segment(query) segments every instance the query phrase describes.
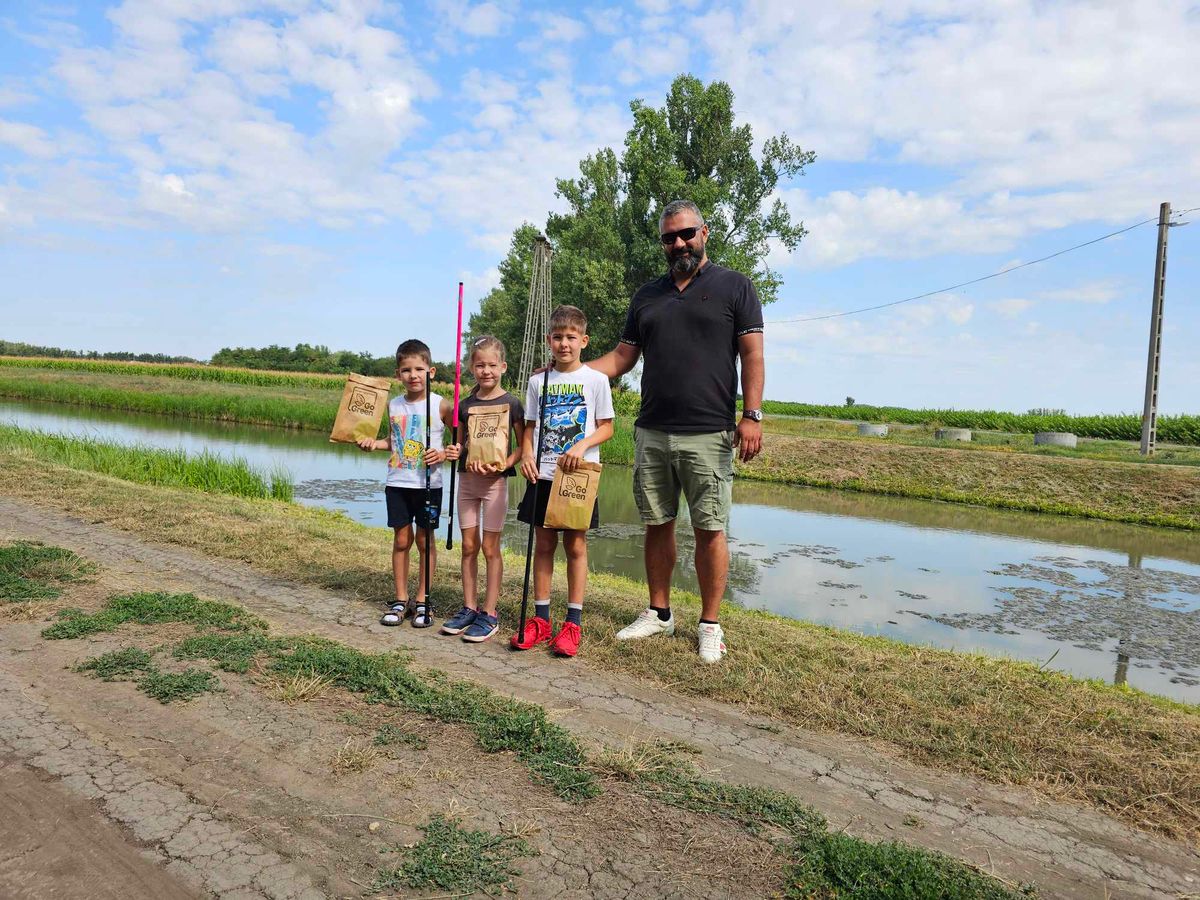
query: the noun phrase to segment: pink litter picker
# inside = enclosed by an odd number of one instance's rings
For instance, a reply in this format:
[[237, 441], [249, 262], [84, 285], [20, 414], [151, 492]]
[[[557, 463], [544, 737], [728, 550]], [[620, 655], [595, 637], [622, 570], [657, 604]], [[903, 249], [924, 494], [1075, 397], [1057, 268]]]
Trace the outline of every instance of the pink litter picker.
[[[456, 334], [455, 369], [452, 422], [453, 426], [453, 442], [461, 444], [459, 412], [461, 380], [461, 357], [463, 302], [463, 281], [458, 283], [458, 304]], [[447, 550], [452, 549], [453, 543], [453, 526], [455, 505], [455, 481], [458, 464], [456, 460], [451, 467], [448, 509]]]

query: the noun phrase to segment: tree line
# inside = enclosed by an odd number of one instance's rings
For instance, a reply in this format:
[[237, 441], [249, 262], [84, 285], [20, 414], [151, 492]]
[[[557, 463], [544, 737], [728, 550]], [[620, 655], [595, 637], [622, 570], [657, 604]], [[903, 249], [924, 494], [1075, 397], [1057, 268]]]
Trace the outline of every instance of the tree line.
[[87, 359], [160, 363], [197, 363], [198, 360], [185, 356], [176, 356], [157, 353], [136, 353], [124, 351], [107, 352], [91, 351], [82, 351], [37, 345], [21, 342], [0, 340], [0, 355], [9, 356]]

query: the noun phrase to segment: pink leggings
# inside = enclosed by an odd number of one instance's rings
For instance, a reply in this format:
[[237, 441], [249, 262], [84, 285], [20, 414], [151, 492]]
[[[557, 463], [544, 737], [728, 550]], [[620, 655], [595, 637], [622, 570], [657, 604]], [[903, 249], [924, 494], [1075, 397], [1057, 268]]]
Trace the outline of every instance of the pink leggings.
[[479, 527], [482, 509], [483, 530], [489, 532], [503, 532], [507, 510], [507, 479], [498, 475], [483, 475], [461, 471], [458, 475], [459, 484], [457, 506], [461, 530], [465, 532]]

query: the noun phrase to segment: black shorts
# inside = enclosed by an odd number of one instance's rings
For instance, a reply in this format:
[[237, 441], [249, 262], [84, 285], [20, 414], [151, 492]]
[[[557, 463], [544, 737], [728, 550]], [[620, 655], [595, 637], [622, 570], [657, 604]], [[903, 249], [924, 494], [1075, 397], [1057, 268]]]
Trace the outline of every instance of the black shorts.
[[[533, 523], [539, 527], [544, 527], [545, 516], [551, 491], [552, 481], [542, 480], [534, 484], [526, 483], [526, 491], [520, 503], [518, 511], [518, 521], [527, 524]], [[593, 509], [589, 530], [597, 528], [599, 524], [599, 505], [597, 501]], [[536, 520], [533, 520], [533, 511], [535, 487], [537, 488], [537, 501]], [[559, 532], [564, 529], [554, 529]]]
[[442, 488], [434, 488], [429, 491], [429, 509], [426, 508], [426, 492], [424, 488], [403, 488], [405, 487], [385, 486], [385, 496], [387, 508], [387, 526], [394, 529], [405, 528], [415, 520], [418, 528], [438, 528], [439, 513], [442, 501]]

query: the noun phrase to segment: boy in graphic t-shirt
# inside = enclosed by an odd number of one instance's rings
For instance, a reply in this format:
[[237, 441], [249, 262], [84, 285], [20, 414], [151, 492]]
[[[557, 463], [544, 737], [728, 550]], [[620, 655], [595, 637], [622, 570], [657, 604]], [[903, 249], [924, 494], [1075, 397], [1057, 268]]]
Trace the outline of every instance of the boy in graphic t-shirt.
[[[587, 575], [586, 530], [562, 530], [563, 544], [567, 559], [568, 603], [565, 623], [553, 637], [550, 616], [550, 590], [559, 532], [543, 526], [556, 466], [569, 473], [576, 469], [580, 460], [599, 462], [599, 446], [612, 436], [614, 415], [608, 378], [580, 362], [580, 353], [588, 345], [587, 318], [576, 306], [557, 306], [551, 314], [547, 339], [553, 358], [553, 369], [548, 373], [544, 415], [545, 431], [540, 470], [537, 463], [538, 425], [542, 399], [543, 374], [536, 374], [529, 380], [525, 410], [527, 426], [522, 437], [522, 473], [529, 482], [517, 516], [521, 522], [536, 525], [534, 576], [535, 616], [528, 620], [523, 634], [514, 634], [511, 646], [522, 651], [549, 640], [551, 651], [560, 656], [575, 656], [581, 642], [581, 615]], [[598, 513], [594, 510], [590, 528], [598, 526]]]

